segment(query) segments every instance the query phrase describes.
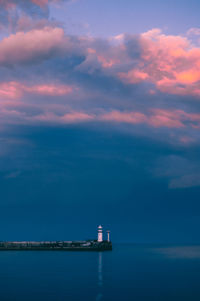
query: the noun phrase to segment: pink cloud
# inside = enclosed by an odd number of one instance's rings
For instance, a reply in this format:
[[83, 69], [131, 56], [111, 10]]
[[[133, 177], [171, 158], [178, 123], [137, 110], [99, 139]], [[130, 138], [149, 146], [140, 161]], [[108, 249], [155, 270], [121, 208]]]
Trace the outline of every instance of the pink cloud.
[[[45, 122], [65, 124], [70, 123], [78, 123], [95, 121], [98, 122], [105, 122], [133, 124], [147, 124], [148, 126], [155, 127], [180, 128], [184, 127], [184, 124], [182, 122], [182, 118], [180, 114], [176, 112], [173, 112], [161, 110], [154, 111], [150, 114], [144, 114], [140, 112], [121, 112], [116, 110], [108, 113], [93, 114], [85, 112], [77, 111], [79, 112], [73, 111], [65, 114], [57, 115], [53, 112], [49, 111], [39, 115], [28, 118], [29, 120], [34, 121], [40, 121]], [[190, 119], [190, 114], [187, 118]]]
[[12, 65], [18, 63], [27, 63], [32, 61], [36, 61], [39, 59], [45, 59], [49, 57], [56, 51], [60, 51], [63, 49], [64, 33], [63, 29], [59, 28], [45, 27], [41, 29], [35, 29], [30, 31], [26, 33], [22, 32], [18, 32], [9, 36], [9, 37], [3, 39], [0, 43], [0, 64], [5, 65]]
[[48, 123], [68, 124], [79, 123], [92, 121], [96, 118], [95, 117], [94, 115], [83, 112], [77, 112], [73, 111], [62, 115], [57, 115], [52, 112], [46, 112], [43, 114], [42, 114], [35, 116], [26, 118], [30, 121], [37, 122], [39, 122], [37, 121]]
[[140, 35], [141, 57], [138, 63], [138, 66], [126, 72], [119, 72], [118, 75], [123, 81], [130, 84], [134, 84], [139, 82], [146, 81], [154, 83], [157, 89], [165, 93], [200, 96], [200, 48], [194, 46], [186, 37], [180, 36], [164, 35], [159, 29], [155, 29]]
[[61, 117], [61, 121], [64, 123], [73, 123], [82, 122], [91, 121], [95, 119], [95, 115], [86, 113], [84, 112], [70, 112], [72, 113], [68, 113]]
[[[79, 110], [79, 111], [74, 110], [66, 104], [55, 105], [50, 103], [41, 105], [37, 103], [31, 103], [24, 102], [21, 98], [16, 101], [16, 99], [12, 99], [7, 102], [0, 99], [1, 114], [1, 120], [6, 120], [12, 123], [16, 122], [19, 123], [38, 123], [36, 122], [59, 124], [67, 124], [89, 122], [108, 122], [114, 124], [128, 124], [132, 125], [143, 124], [149, 127], [158, 128], [182, 129], [193, 128], [199, 130], [200, 128], [200, 114], [196, 113], [189, 113], [182, 110], [178, 110], [150, 109], [145, 113], [137, 111], [121, 111], [115, 110], [108, 112], [103, 111], [97, 112]], [[183, 134], [179, 139], [180, 143], [187, 144], [194, 142], [191, 138]], [[43, 113], [30, 115], [30, 110], [37, 111], [41, 111]], [[39, 89], [34, 87], [31, 91]], [[28, 109], [29, 114], [27, 114], [25, 108]]]
[[96, 58], [103, 68], [107, 69], [113, 67], [118, 64], [120, 64], [123, 60], [124, 64], [127, 60], [127, 57], [125, 53], [125, 48], [122, 42], [121, 44], [117, 45], [108, 44], [106, 48], [102, 47], [101, 48], [94, 45], [94, 48], [89, 47], [87, 50], [89, 56]]
[[53, 84], [49, 85], [45, 84], [47, 85], [43, 85], [27, 86], [23, 86], [22, 89], [27, 92], [40, 94], [41, 95], [58, 96], [66, 95], [72, 92], [73, 88], [71, 86], [56, 84], [58, 85]]
[[146, 117], [143, 113], [137, 112], [127, 112], [113, 111], [102, 115], [100, 118], [100, 120], [105, 121], [110, 121], [120, 123], [128, 123], [132, 124], [145, 123], [147, 122], [147, 115]]
[[[25, 121], [37, 121], [59, 123], [67, 123], [88, 122], [92, 121], [133, 124], [145, 124], [150, 127], [159, 128], [163, 127], [170, 128], [184, 128], [189, 127], [199, 129], [200, 127], [200, 113], [189, 113], [182, 110], [169, 110], [156, 108], [150, 109], [146, 112], [134, 111], [123, 111], [113, 110], [109, 112], [102, 111], [99, 113], [93, 113], [85, 111], [75, 111], [62, 105], [50, 104], [37, 104], [37, 109], [43, 110], [43, 113], [31, 117], [27, 117], [23, 109], [21, 114], [21, 108], [28, 107], [32, 107], [36, 106], [24, 100], [25, 94], [30, 94], [52, 96], [62, 96], [67, 95], [73, 92], [75, 88], [73, 86], [65, 85], [57, 83], [33, 85], [26, 85], [19, 82], [0, 83], [0, 100], [1, 114], [5, 116], [16, 116]], [[187, 143], [185, 136], [180, 142]], [[66, 110], [71, 112], [65, 113]]]
[[174, 110], [176, 111], [171, 111], [159, 109], [154, 109], [152, 110], [153, 114], [149, 117], [148, 122], [149, 124], [155, 127], [162, 127], [175, 128], [179, 128], [184, 127], [183, 119], [181, 114], [180, 111]]
[[20, 97], [22, 93], [21, 94], [21, 90], [19, 84], [15, 82], [9, 82], [7, 83], [1, 83], [0, 86], [0, 98], [1, 100], [5, 98], [15, 99]]
[[27, 86], [19, 82], [7, 82], [5, 83], [1, 83], [0, 86], [0, 102], [4, 99], [17, 99], [21, 97], [24, 93], [30, 93], [42, 95], [53, 96], [59, 96], [66, 95], [72, 92], [73, 91], [73, 87], [72, 86], [57, 84], [53, 84], [35, 85], [31, 85]]
[[41, 7], [46, 6], [47, 5], [49, 1], [47, 0], [31, 0], [33, 3]]
[[126, 112], [114, 111], [107, 113], [101, 115], [97, 118], [102, 121], [108, 121], [116, 123], [140, 124], [146, 124], [150, 126], [158, 128], [162, 127], [173, 128], [182, 128], [187, 126], [196, 127], [200, 127], [200, 114], [188, 113], [182, 110], [172, 110], [156, 109], [152, 109], [146, 114], [139, 112]]
[[119, 79], [120, 77], [123, 81], [124, 80], [129, 83], [134, 84], [135, 84], [148, 79], [149, 77], [148, 73], [146, 73], [142, 71], [135, 69], [133, 69], [126, 73], [122, 72], [120, 72], [118, 73]]

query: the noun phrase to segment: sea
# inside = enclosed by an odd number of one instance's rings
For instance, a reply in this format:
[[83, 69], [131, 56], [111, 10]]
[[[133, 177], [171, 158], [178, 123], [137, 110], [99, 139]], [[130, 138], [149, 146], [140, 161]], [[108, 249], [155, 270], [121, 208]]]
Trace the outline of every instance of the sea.
[[45, 301], [112, 301], [120, 300], [135, 301], [171, 301], [175, 300], [200, 301], [200, 246], [149, 245], [123, 244], [113, 244], [113, 251], [102, 252], [40, 251], [0, 251], [0, 300], [17, 301], [36, 301], [40, 300]]

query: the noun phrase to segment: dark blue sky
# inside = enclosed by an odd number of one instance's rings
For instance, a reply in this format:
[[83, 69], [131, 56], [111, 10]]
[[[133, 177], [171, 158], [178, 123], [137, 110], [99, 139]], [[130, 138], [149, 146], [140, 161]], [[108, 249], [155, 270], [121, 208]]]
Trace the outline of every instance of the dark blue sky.
[[[111, 228], [113, 240], [119, 242], [129, 241], [134, 242], [171, 242], [175, 243], [188, 242], [199, 242], [199, 228], [200, 224], [199, 215], [200, 206], [198, 197], [200, 188], [169, 189], [167, 180], [158, 178], [154, 175], [157, 156], [188, 156], [187, 152], [153, 140], [118, 133], [115, 129], [109, 128], [95, 130], [95, 124], [93, 130], [76, 126], [72, 126], [65, 128], [24, 128], [14, 129], [15, 134], [3, 139], [5, 148], [9, 155], [0, 159], [1, 173], [1, 217], [0, 224], [2, 231], [1, 236], [2, 240], [11, 239], [77, 239], [90, 238], [96, 236], [96, 224], [101, 223], [107, 227]], [[21, 145], [11, 146], [16, 140], [21, 140]], [[193, 149], [194, 153], [198, 154], [199, 149]]]
[[1, 240], [65, 240], [95, 238], [98, 224], [110, 229], [113, 242], [200, 243], [200, 204], [199, 200], [200, 184], [200, 39], [199, 16], [200, 3], [196, 1], [159, 1], [69, 0], [32, 0], [22, 1], [12, 0], [0, 1], [0, 183]]

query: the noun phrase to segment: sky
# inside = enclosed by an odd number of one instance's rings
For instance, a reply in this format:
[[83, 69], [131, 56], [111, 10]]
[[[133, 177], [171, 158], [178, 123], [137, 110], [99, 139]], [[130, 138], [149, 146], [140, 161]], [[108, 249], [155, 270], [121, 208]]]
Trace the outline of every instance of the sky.
[[142, 0], [138, 1], [134, 0], [86, 0], [75, 0], [62, 5], [62, 10], [58, 7], [52, 6], [50, 13], [51, 18], [55, 18], [61, 20], [64, 24], [66, 32], [72, 34], [80, 34], [91, 35], [95, 37], [107, 37], [107, 38], [124, 33], [135, 34], [139, 34], [154, 28], [158, 28], [162, 29], [169, 34], [184, 34], [192, 27], [199, 27], [199, 14], [200, 4], [198, 0], [170, 0], [166, 1], [156, 0]]
[[200, 52], [199, 1], [159, 0], [146, 1], [102, 0], [0, 0], [0, 184], [1, 240], [68, 240], [96, 238], [97, 224], [103, 224], [105, 230], [110, 229], [112, 242], [159, 243], [200, 243], [200, 205], [199, 200], [200, 184]]

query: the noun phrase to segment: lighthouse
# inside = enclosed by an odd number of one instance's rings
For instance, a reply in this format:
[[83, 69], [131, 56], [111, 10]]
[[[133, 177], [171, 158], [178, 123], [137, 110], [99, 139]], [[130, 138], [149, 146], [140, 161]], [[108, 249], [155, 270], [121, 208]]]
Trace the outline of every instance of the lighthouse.
[[111, 231], [107, 230], [107, 241], [110, 242], [110, 232]]
[[103, 229], [101, 225], [99, 225], [98, 228], [98, 242], [102, 242], [103, 240]]

